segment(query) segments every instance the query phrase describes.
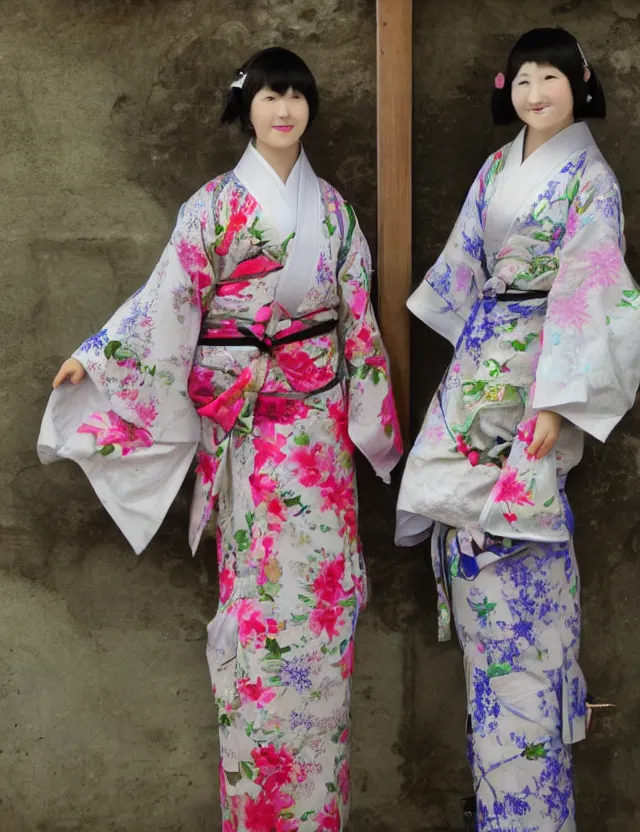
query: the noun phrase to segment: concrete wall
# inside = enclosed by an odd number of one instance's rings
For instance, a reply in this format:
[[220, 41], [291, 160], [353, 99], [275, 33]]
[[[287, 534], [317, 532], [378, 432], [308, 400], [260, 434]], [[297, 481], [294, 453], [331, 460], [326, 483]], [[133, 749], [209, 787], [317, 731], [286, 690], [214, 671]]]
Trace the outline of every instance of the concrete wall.
[[[148, 552], [136, 560], [77, 469], [67, 464], [41, 468], [33, 449], [51, 378], [62, 359], [147, 277], [166, 240], [180, 203], [209, 177], [232, 166], [244, 143], [217, 126], [223, 91], [237, 66], [255, 49], [278, 42], [292, 47], [310, 63], [322, 90], [321, 115], [305, 143], [316, 169], [353, 201], [369, 239], [375, 243], [375, 0], [30, 0], [0, 4], [0, 182], [0, 264], [3, 322], [1, 409], [4, 459], [0, 471], [0, 829], [4, 832], [219, 832], [216, 781], [217, 732], [204, 655], [204, 628], [216, 605], [215, 553], [209, 540], [194, 561], [186, 544], [187, 487]], [[435, 644], [434, 592], [425, 550], [392, 549], [393, 494], [374, 481], [363, 466], [361, 478], [362, 531], [373, 584], [373, 601], [360, 626], [354, 702], [354, 832], [452, 830], [460, 828], [459, 798], [471, 790], [464, 756], [462, 674], [457, 647]], [[492, 131], [487, 105], [492, 82], [514, 37], [528, 27], [554, 20], [575, 31], [600, 70], [612, 114], [595, 132], [622, 181], [628, 220], [629, 262], [640, 273], [637, 233], [640, 220], [637, 101], [640, 90], [639, 5], [633, 0], [524, 4], [499, 0], [456, 0], [455, 6], [443, 0], [415, 0], [415, 280], [441, 247], [478, 165], [504, 137]], [[635, 507], [640, 424], [630, 416], [606, 448], [591, 446], [571, 489], [579, 520], [577, 543], [584, 579], [585, 624], [584, 665], [595, 693], [619, 703], [619, 714], [576, 753], [582, 832], [626, 832], [634, 827], [640, 671], [637, 666], [639, 517]], [[448, 356], [445, 344], [415, 330], [415, 416], [418, 421]]]

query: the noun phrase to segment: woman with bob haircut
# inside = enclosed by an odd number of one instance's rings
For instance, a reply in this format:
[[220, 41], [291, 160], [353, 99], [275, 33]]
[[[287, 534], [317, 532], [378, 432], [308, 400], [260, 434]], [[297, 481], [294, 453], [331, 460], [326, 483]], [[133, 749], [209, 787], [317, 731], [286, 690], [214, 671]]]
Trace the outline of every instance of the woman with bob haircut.
[[496, 75], [492, 106], [495, 124], [523, 123], [517, 138], [490, 156], [479, 172], [442, 254], [408, 302], [409, 310], [452, 343], [455, 353], [408, 458], [399, 496], [396, 537], [399, 545], [415, 545], [431, 535], [431, 550], [439, 597], [439, 637], [448, 640], [452, 613], [464, 655], [468, 707], [467, 730], [476, 798], [466, 804], [468, 829], [520, 832], [568, 832], [575, 829], [571, 745], [585, 737], [590, 706], [578, 658], [580, 631], [579, 575], [573, 547], [573, 517], [565, 493], [567, 474], [581, 459], [585, 431], [603, 442], [633, 404], [640, 379], [640, 293], [623, 259], [623, 218], [619, 185], [583, 119], [605, 117], [605, 99], [595, 71], [574, 36], [560, 28], [542, 28], [526, 32], [513, 47], [504, 73]]
[[352, 208], [330, 184], [317, 178], [300, 142], [319, 109], [316, 81], [305, 63], [288, 49], [270, 48], [249, 57], [231, 84], [222, 122], [238, 122], [251, 139], [236, 168], [208, 182], [182, 206], [173, 235], [149, 281], [64, 363], [55, 378], [38, 445], [43, 462], [65, 457], [80, 463], [96, 492], [138, 554], [154, 536], [196, 456], [196, 478], [189, 537], [194, 554], [208, 521], [216, 514], [220, 596], [217, 614], [208, 626], [207, 654], [220, 725], [220, 778], [223, 832], [304, 832], [345, 829], [349, 806], [349, 709], [355, 626], [366, 599], [366, 579], [358, 532], [354, 452], [359, 448], [385, 483], [403, 451], [390, 384], [388, 364], [369, 296], [371, 265], [369, 250]]

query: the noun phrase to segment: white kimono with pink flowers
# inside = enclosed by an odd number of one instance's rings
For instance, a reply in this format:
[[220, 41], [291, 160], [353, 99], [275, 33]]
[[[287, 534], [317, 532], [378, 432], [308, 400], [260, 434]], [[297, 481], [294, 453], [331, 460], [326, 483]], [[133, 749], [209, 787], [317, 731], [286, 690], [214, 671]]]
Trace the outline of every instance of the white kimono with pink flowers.
[[223, 830], [341, 830], [346, 822], [349, 800], [349, 701], [355, 624], [365, 600], [365, 577], [358, 534], [354, 449], [359, 448], [385, 482], [402, 452], [386, 357], [369, 298], [370, 255], [352, 209], [329, 184], [317, 179], [303, 152], [285, 185], [250, 144], [235, 170], [208, 183], [183, 206], [173, 236], [149, 282], [74, 354], [87, 369], [88, 381], [54, 390], [43, 423], [38, 449], [44, 462], [61, 457], [76, 460], [136, 551], [145, 547], [161, 523], [195, 454], [197, 479], [191, 515], [190, 540], [194, 552], [212, 515], [216, 513], [221, 605], [209, 628], [207, 653], [220, 720]]
[[[523, 161], [524, 129], [514, 142], [489, 157], [478, 174], [445, 249], [407, 303], [412, 312], [454, 344], [455, 354], [408, 458], [398, 502], [397, 543], [409, 546], [426, 537], [433, 523], [501, 537], [546, 542], [569, 540], [572, 522], [564, 491], [565, 476], [581, 459], [584, 431], [603, 441], [633, 403], [640, 379], [640, 293], [623, 260], [623, 217], [618, 183], [584, 123], [576, 123], [562, 131]], [[552, 410], [564, 416], [562, 434], [553, 452], [539, 461], [527, 456], [538, 410]]]

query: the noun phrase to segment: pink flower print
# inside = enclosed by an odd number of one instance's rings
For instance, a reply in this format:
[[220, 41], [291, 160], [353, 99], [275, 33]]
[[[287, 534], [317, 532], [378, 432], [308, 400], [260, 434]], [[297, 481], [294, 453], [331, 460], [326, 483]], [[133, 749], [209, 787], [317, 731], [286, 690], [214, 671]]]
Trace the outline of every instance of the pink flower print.
[[256, 405], [254, 415], [254, 424], [260, 426], [267, 422], [283, 425], [289, 425], [306, 419], [309, 413], [309, 407], [301, 401], [294, 399], [288, 399], [275, 396], [259, 396]]
[[475, 450], [471, 450], [467, 456], [468, 461], [472, 467], [476, 467], [480, 461], [480, 454]]
[[355, 655], [354, 642], [352, 638], [349, 643], [339, 663], [341, 670], [342, 679], [347, 679], [351, 677], [353, 672]]
[[188, 393], [190, 398], [196, 405], [201, 404], [205, 404], [211, 401], [213, 389], [213, 370], [194, 364], [188, 379]]
[[588, 289], [596, 288], [604, 288], [615, 285], [619, 282], [623, 265], [622, 253], [616, 244], [608, 244], [587, 253], [580, 259], [587, 264], [587, 276], [583, 282], [583, 286]]
[[265, 688], [260, 676], [256, 682], [252, 683], [249, 678], [238, 679], [237, 686], [242, 704], [247, 704], [253, 702], [257, 704], [258, 710], [263, 708], [276, 698], [276, 692], [274, 688]]
[[262, 791], [256, 799], [246, 794], [244, 809], [246, 832], [286, 832], [278, 826], [280, 819], [279, 815], [285, 809], [293, 805], [294, 801], [291, 796], [280, 793], [273, 794]]
[[350, 305], [352, 313], [356, 319], [360, 319], [367, 308], [369, 297], [368, 293], [362, 286], [358, 286], [352, 293]]
[[287, 509], [280, 497], [275, 496], [267, 503], [267, 520], [269, 532], [277, 532], [281, 530], [286, 520]]
[[340, 832], [341, 824], [340, 816], [336, 797], [330, 803], [325, 805], [323, 810], [317, 813], [314, 819], [317, 824], [317, 832]]
[[349, 435], [348, 417], [345, 403], [342, 399], [336, 402], [327, 402], [327, 411], [334, 424], [334, 434], [337, 441], [342, 446], [349, 452], [354, 451], [354, 445]]
[[257, 437], [253, 438], [253, 445], [256, 453], [255, 460], [255, 470], [262, 470], [268, 462], [273, 463], [274, 467], [280, 465], [286, 458], [286, 454], [280, 449], [286, 445], [286, 437], [280, 434], [275, 434], [274, 441]]
[[348, 804], [350, 795], [350, 770], [349, 761], [345, 759], [338, 773], [337, 781], [340, 794], [343, 804]]
[[527, 491], [523, 483], [519, 481], [517, 477], [518, 473], [516, 469], [506, 465], [502, 470], [493, 491], [493, 496], [494, 502], [504, 502], [509, 504], [522, 505], [534, 505], [531, 497], [531, 493]]
[[127, 401], [134, 401], [138, 398], [140, 391], [137, 389], [124, 389], [116, 391], [115, 395], [122, 400]]
[[216, 296], [219, 297], [235, 296], [239, 297], [245, 289], [251, 285], [250, 281], [233, 281], [229, 280], [221, 283], [216, 287]]
[[145, 427], [150, 427], [157, 417], [157, 409], [154, 401], [148, 401], [146, 402], [138, 402], [133, 407], [135, 414]]
[[334, 368], [329, 364], [318, 364], [316, 359], [312, 358], [303, 348], [296, 345], [280, 348], [277, 353], [277, 363], [291, 386], [294, 390], [304, 392], [311, 392], [319, 389], [332, 381], [335, 376]]
[[122, 456], [126, 456], [140, 448], [151, 447], [154, 443], [152, 436], [146, 429], [138, 427], [124, 420], [113, 411], [92, 413], [87, 422], [81, 424], [77, 431], [79, 433], [93, 434], [96, 442], [96, 449], [106, 455], [112, 451], [118, 445], [121, 449]]
[[457, 268], [455, 274], [455, 292], [462, 292], [468, 294], [473, 276], [473, 270], [468, 266], [464, 264], [460, 264]]
[[515, 523], [518, 519], [516, 514], [511, 512], [505, 512], [507, 513], [503, 513], [503, 516], [508, 523], [511, 524]]
[[548, 307], [547, 316], [551, 321], [562, 327], [580, 330], [589, 323], [590, 317], [587, 305], [587, 297], [584, 291], [578, 290], [565, 297], [551, 300]]
[[537, 415], [528, 420], [519, 424], [517, 431], [517, 438], [529, 446], [533, 440], [537, 421]]
[[321, 443], [317, 443], [313, 446], [302, 447], [294, 451], [291, 455], [291, 459], [298, 467], [296, 472], [298, 480], [303, 487], [315, 487], [320, 485], [323, 481], [325, 477], [321, 456], [323, 449]]
[[225, 604], [231, 596], [235, 582], [235, 572], [229, 568], [224, 568], [219, 575], [219, 599], [221, 604]]
[[569, 209], [567, 219], [565, 237], [566, 242], [574, 238], [580, 226], [580, 221], [575, 204], [572, 204]]
[[208, 259], [206, 255], [198, 245], [191, 243], [186, 240], [181, 240], [177, 245], [177, 254], [180, 264], [190, 277], [193, 284], [198, 289], [198, 296], [201, 297], [203, 291], [209, 287], [212, 282]]
[[278, 625], [275, 619], [265, 619], [259, 609], [255, 608], [251, 601], [245, 599], [232, 607], [238, 621], [239, 641], [244, 648], [253, 645], [256, 650], [263, 649], [266, 644], [266, 637], [278, 634]]
[[343, 554], [331, 561], [324, 561], [321, 566], [319, 574], [313, 582], [313, 589], [318, 599], [329, 604], [335, 605], [348, 596], [342, 585], [345, 573], [345, 558]]
[[218, 468], [219, 462], [213, 455], [211, 455], [204, 451], [200, 450], [197, 455], [197, 461], [196, 474], [200, 474], [202, 479], [203, 484], [208, 484], [213, 483]]
[[380, 415], [380, 420], [386, 435], [393, 438], [393, 446], [396, 451], [401, 454], [403, 450], [403, 445], [402, 436], [394, 400], [390, 389], [383, 400]]
[[362, 324], [352, 336], [346, 339], [345, 346], [345, 356], [348, 361], [352, 361], [356, 357], [364, 357], [370, 355], [374, 352], [373, 334], [371, 329], [367, 324]]
[[281, 787], [291, 783], [293, 775], [293, 756], [284, 745], [278, 749], [272, 742], [268, 745], [252, 749], [251, 753], [255, 765], [258, 771], [254, 782], [268, 792], [278, 791]]
[[252, 374], [250, 368], [245, 367], [235, 381], [229, 388], [207, 404], [197, 410], [201, 416], [209, 418], [221, 426], [225, 432], [229, 432], [233, 427], [244, 406], [244, 393], [252, 381]]
[[[233, 821], [228, 819], [223, 821], [222, 832], [238, 832], [238, 826], [237, 821]], [[220, 781], [222, 783], [225, 777], [222, 773]], [[224, 806], [224, 801], [221, 801], [223, 806]]]
[[242, 228], [246, 225], [248, 218], [248, 212], [240, 209], [238, 195], [237, 193], [231, 196], [229, 203], [231, 210], [229, 220], [222, 239], [215, 247], [215, 252], [220, 256], [226, 256], [228, 253], [234, 238]]
[[265, 501], [269, 500], [276, 489], [277, 483], [273, 478], [265, 474], [258, 474], [254, 473], [249, 476], [249, 481], [252, 493], [253, 502], [255, 506], [262, 505]]
[[274, 260], [263, 254], [259, 256], [242, 261], [233, 271], [225, 281], [231, 282], [240, 280], [246, 277], [259, 278], [263, 277], [272, 272], [283, 268], [282, 264]]
[[385, 357], [381, 355], [373, 355], [365, 359], [365, 364], [382, 370], [386, 373], [387, 363]]
[[340, 632], [338, 627], [344, 626], [345, 621], [339, 617], [343, 614], [342, 608], [321, 604], [312, 611], [309, 622], [310, 628], [314, 635], [320, 636], [324, 630], [330, 640], [339, 636]]

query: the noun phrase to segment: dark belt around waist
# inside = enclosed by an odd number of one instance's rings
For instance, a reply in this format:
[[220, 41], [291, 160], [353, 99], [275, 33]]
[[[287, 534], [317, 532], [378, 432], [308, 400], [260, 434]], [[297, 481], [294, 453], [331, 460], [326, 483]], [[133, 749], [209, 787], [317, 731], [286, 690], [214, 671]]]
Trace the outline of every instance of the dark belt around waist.
[[329, 333], [337, 328], [337, 319], [332, 319], [307, 328], [284, 336], [271, 338], [261, 338], [244, 325], [238, 325], [237, 329], [242, 335], [238, 337], [222, 336], [199, 336], [198, 346], [253, 346], [266, 353], [272, 353], [273, 349], [289, 344], [302, 341]]
[[537, 299], [547, 299], [549, 292], [544, 290], [519, 291], [515, 290], [514, 291], [497, 294], [495, 295], [495, 299], [502, 302], [514, 302]]

